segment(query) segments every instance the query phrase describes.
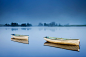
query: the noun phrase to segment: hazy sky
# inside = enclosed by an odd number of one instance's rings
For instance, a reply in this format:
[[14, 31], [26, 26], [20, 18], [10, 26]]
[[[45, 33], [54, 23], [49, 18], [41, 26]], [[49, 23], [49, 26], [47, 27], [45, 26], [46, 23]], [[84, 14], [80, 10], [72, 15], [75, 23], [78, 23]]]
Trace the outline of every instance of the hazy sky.
[[40, 22], [45, 23], [43, 22], [50, 23], [48, 22], [53, 22], [53, 21], [57, 23], [65, 24], [69, 23], [70, 24], [86, 24], [86, 0], [0, 0], [0, 24], [10, 23], [13, 22], [17, 22], [21, 24], [22, 23], [27, 23], [27, 22], [32, 24], [35, 25], [36, 25]]

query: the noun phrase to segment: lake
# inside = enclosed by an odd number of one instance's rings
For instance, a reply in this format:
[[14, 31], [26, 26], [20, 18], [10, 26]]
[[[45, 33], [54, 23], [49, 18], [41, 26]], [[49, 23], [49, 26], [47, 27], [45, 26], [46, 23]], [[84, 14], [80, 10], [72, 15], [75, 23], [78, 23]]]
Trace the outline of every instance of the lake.
[[[82, 57], [86, 57], [86, 50], [85, 52], [86, 48], [85, 50], [86, 46], [86, 27], [0, 27], [0, 57], [58, 57], [56, 56], [63, 57], [79, 57], [77, 56]], [[44, 36], [56, 37], [69, 38], [73, 39], [71, 38], [76, 39], [80, 39], [80, 44], [77, 48], [77, 46], [69, 46], [56, 44], [48, 43], [45, 41], [43, 37], [46, 37]], [[19, 40], [11, 39], [12, 38], [11, 34], [18, 34], [25, 35], [29, 35], [29, 40], [27, 41], [23, 41]]]

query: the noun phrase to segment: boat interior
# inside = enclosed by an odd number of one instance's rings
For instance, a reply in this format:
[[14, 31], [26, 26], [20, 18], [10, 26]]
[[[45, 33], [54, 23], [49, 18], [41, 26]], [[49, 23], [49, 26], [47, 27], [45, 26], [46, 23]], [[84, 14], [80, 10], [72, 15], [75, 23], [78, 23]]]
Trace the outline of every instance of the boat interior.
[[70, 39], [62, 38], [50, 37], [44, 37], [46, 38], [54, 40], [80, 40], [78, 39]]

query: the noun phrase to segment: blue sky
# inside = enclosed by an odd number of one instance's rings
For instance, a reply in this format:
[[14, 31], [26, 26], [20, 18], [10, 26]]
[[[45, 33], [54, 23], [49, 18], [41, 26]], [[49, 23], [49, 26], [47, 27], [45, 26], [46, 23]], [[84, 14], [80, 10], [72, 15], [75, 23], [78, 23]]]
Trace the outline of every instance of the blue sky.
[[44, 22], [48, 23], [50, 22], [54, 22], [64, 24], [68, 24], [66, 23], [73, 24], [86, 24], [86, 0], [0, 0], [0, 24], [2, 24], [14, 22], [18, 22], [19, 24], [24, 23], [32, 23], [30, 24], [36, 25], [40, 22], [44, 23]]

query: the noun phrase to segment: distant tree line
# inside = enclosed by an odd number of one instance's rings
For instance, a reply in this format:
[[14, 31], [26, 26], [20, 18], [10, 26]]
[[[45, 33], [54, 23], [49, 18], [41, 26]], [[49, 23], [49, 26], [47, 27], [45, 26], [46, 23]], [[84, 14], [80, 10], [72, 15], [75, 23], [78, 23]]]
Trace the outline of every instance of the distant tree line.
[[[68, 23], [64, 25], [63, 25], [59, 23], [58, 24], [54, 22], [49, 22], [51, 23], [39, 23], [38, 26], [47, 26], [51, 27], [58, 26], [62, 26], [66, 27], [73, 26], [86, 26], [86, 24], [84, 25], [69, 25], [69, 23]], [[11, 24], [7, 24], [7, 23], [3, 25], [4, 24], [0, 24], [0, 26], [32, 26], [32, 24], [28, 23], [21, 23], [23, 24], [14, 23], [12, 22]]]
[[54, 22], [50, 22], [52, 23], [39, 23], [38, 26], [62, 26], [60, 23], [58, 24]]
[[14, 23], [12, 22], [11, 24], [7, 24], [7, 23], [3, 26], [32, 26], [32, 24], [27, 23], [23, 23], [19, 25], [18, 23]]
[[61, 23], [58, 24], [54, 22], [50, 22], [52, 23], [39, 23], [38, 26], [51, 26], [49, 27], [55, 26], [59, 26], [66, 27], [77, 26], [86, 26], [86, 24], [84, 25], [69, 25], [69, 23], [68, 23], [64, 25], [59, 24]]

